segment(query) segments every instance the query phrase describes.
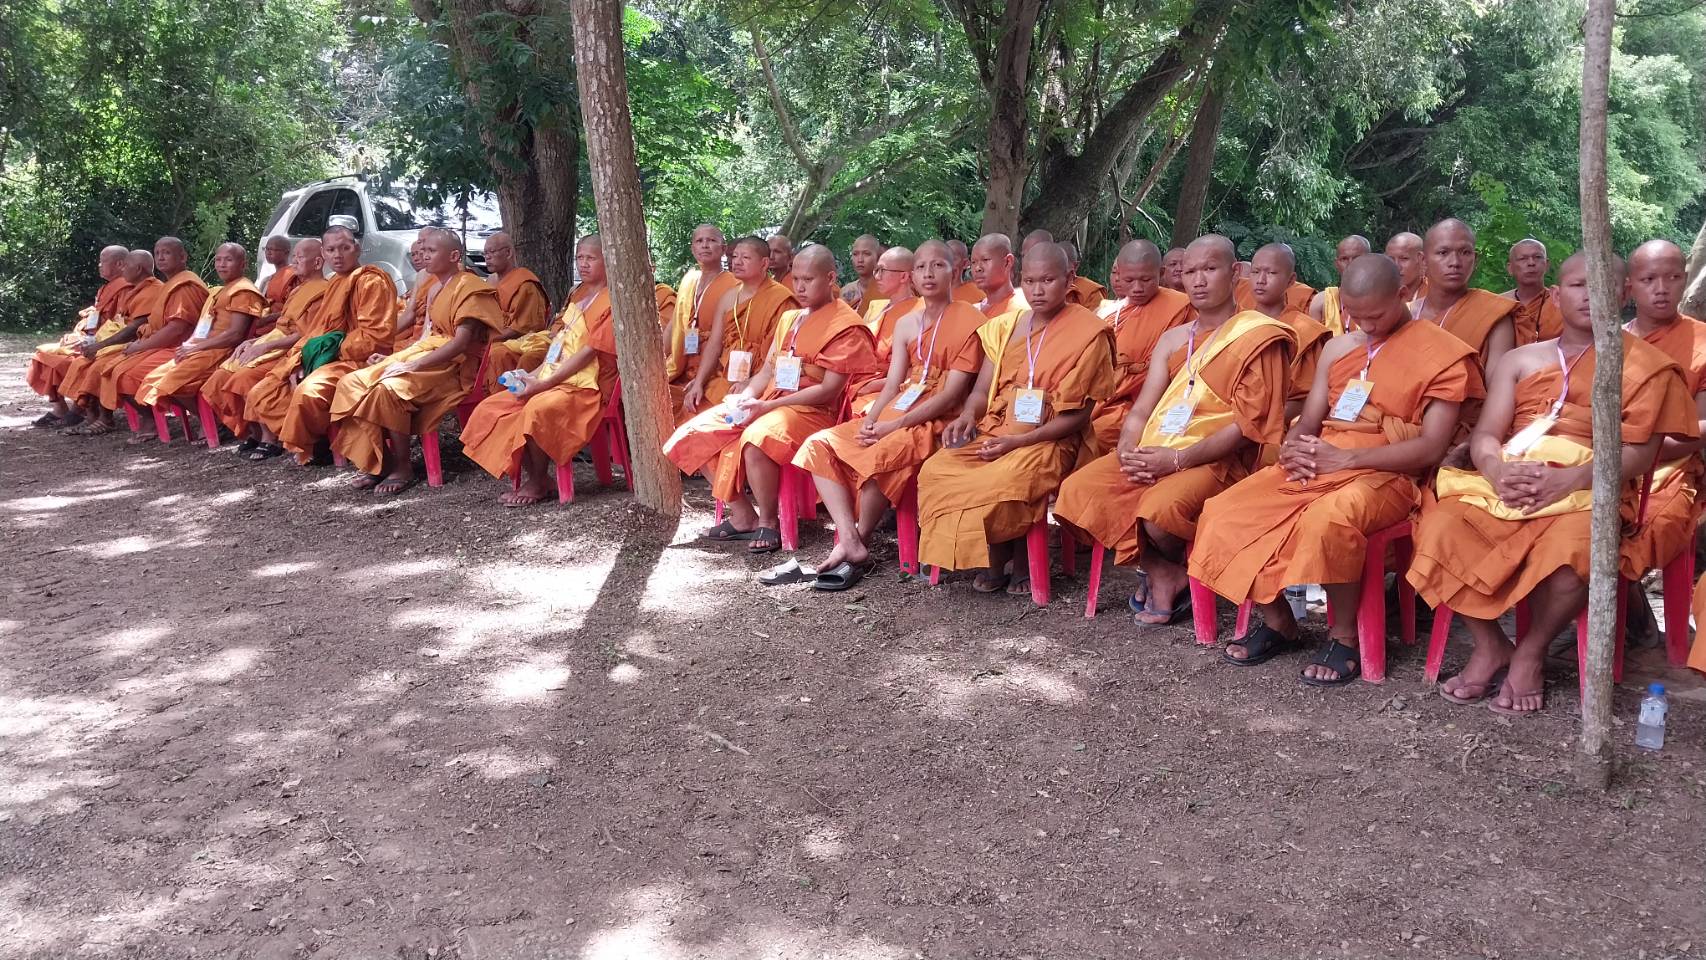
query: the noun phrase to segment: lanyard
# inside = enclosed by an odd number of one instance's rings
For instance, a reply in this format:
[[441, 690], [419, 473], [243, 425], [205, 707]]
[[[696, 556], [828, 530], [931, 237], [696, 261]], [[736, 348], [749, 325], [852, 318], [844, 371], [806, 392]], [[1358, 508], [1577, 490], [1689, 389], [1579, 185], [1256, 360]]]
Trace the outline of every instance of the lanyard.
[[[695, 325], [699, 323], [702, 300], [708, 291], [710, 283], [705, 282], [705, 277], [702, 271], [695, 283], [696, 289], [693, 303], [692, 318]], [[711, 278], [714, 282], [715, 275]]]
[[801, 308], [797, 313], [790, 327], [784, 352], [790, 355], [794, 354], [794, 348], [801, 325], [809, 312]]
[[[731, 310], [733, 320], [737, 330], [741, 347], [746, 348], [747, 324], [741, 320], [739, 292], [737, 291], [736, 300]], [[753, 297], [747, 300], [747, 320], [750, 320]]]
[[1569, 386], [1569, 379], [1574, 367], [1586, 353], [1593, 349], [1591, 344], [1578, 353], [1575, 358], [1567, 361], [1561, 346], [1555, 344], [1560, 368], [1563, 375], [1559, 396], [1552, 406], [1549, 415], [1555, 418], [1559, 415], [1565, 403]]
[[1388, 338], [1382, 340], [1378, 346], [1373, 346], [1371, 341], [1368, 343], [1365, 362], [1358, 379], [1366, 381], [1373, 361], [1378, 354], [1390, 340]]
[[[1190, 328], [1185, 365], [1187, 373], [1187, 397], [1194, 391], [1194, 387], [1201, 364], [1192, 367], [1192, 361], [1199, 321], [1193, 321]], [[1205, 351], [1208, 346], [1212, 345], [1221, 332], [1221, 328], [1217, 328], [1214, 333], [1205, 344]]]
[[1126, 312], [1130, 305], [1130, 298], [1126, 298], [1116, 312], [1114, 316], [1114, 321], [1112, 325], [1112, 329], [1116, 337], [1125, 318]]
[[1047, 328], [1037, 337], [1036, 352], [1032, 352], [1031, 340], [1032, 326], [1036, 315], [1032, 310], [1027, 320], [1026, 345], [1026, 352], [1028, 368], [1027, 381], [1027, 389], [1034, 389], [1034, 375], [1036, 359], [1040, 357], [1047, 332]]
[[932, 328], [929, 350], [921, 356], [917, 352], [918, 347], [922, 346], [923, 341], [922, 330], [913, 347], [915, 357], [922, 361], [923, 367], [919, 380], [920, 385], [926, 383], [937, 340], [945, 314], [946, 307], [944, 306], [942, 314], [939, 314]]

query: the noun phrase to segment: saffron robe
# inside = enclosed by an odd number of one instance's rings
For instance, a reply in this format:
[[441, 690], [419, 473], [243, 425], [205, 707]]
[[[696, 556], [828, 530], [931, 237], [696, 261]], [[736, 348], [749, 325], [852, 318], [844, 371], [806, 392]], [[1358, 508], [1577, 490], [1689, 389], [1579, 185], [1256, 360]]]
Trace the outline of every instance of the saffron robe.
[[1117, 443], [1123, 422], [1146, 380], [1151, 358], [1159, 338], [1168, 330], [1188, 322], [1193, 316], [1187, 294], [1165, 288], [1157, 288], [1156, 295], [1145, 304], [1133, 304], [1128, 298], [1115, 301], [1104, 301], [1100, 314], [1114, 334], [1116, 384], [1112, 393], [1095, 406], [1090, 433], [1081, 449], [1079, 463], [1083, 464], [1112, 450]]
[[1504, 295], [1517, 304], [1511, 315], [1515, 331], [1515, 342], [1519, 346], [1556, 338], [1561, 334], [1563, 327], [1563, 317], [1551, 287], [1544, 287], [1540, 295], [1528, 301], [1519, 301], [1514, 290]]
[[[900, 300], [876, 299], [870, 302], [864, 314], [865, 321], [872, 331], [875, 341], [876, 368], [873, 376], [853, 385], [850, 394], [852, 398], [852, 413], [857, 417], [862, 417], [874, 403], [888, 372], [894, 334], [899, 320], [908, 314], [922, 309], [925, 302], [919, 297], [908, 297]], [[872, 392], [863, 392], [868, 385], [876, 385]]]
[[954, 290], [952, 296], [955, 301], [965, 302], [976, 305], [984, 299], [984, 293], [976, 284], [970, 281], [966, 281], [957, 285]]
[[[159, 307], [159, 294], [165, 285], [156, 277], [151, 275], [127, 288], [119, 296], [114, 317], [102, 323], [96, 333], [97, 340], [109, 338], [137, 318], [144, 318]], [[97, 389], [99, 373], [94, 365], [105, 358], [112, 363], [122, 354], [125, 344], [111, 344], [100, 349], [94, 358], [85, 358], [79, 350], [67, 367], [59, 386], [61, 397], [77, 402], [83, 397], [93, 395]]]
[[[1528, 517], [1504, 505], [1482, 473], [1442, 466], [1435, 482], [1435, 496], [1425, 497], [1414, 533], [1414, 552], [1407, 579], [1431, 606], [1445, 605], [1468, 616], [1494, 620], [1523, 599], [1546, 577], [1568, 565], [1585, 581], [1589, 574], [1591, 490], [1581, 489]], [[1638, 444], [1658, 436], [1692, 437], [1697, 435], [1697, 410], [1673, 359], [1627, 332], [1622, 336], [1625, 359], [1622, 395], [1622, 442]], [[1592, 461], [1590, 404], [1595, 359], [1591, 348], [1570, 370], [1565, 403], [1555, 426], [1520, 458], [1561, 465], [1578, 465]], [[1560, 392], [1564, 372], [1554, 363], [1516, 383], [1515, 414], [1504, 441], [1550, 409]], [[1625, 525], [1636, 519], [1639, 480], [1624, 486], [1622, 512]], [[1623, 575], [1631, 576], [1626, 554]]]
[[[274, 363], [284, 355], [286, 349], [281, 346], [261, 353], [245, 363], [239, 364], [233, 356], [207, 377], [200, 391], [221, 422], [234, 433], [241, 433], [249, 422], [244, 416], [248, 393], [271, 371]], [[317, 276], [298, 283], [292, 288], [272, 329], [253, 339], [259, 344], [280, 343], [308, 325], [310, 315], [316, 310], [330, 284], [324, 277]]]
[[[486, 340], [505, 326], [506, 320], [494, 288], [471, 271], [461, 271], [446, 281], [431, 299], [420, 338], [414, 343], [376, 363], [350, 372], [338, 380], [330, 408], [330, 417], [337, 430], [333, 448], [362, 473], [377, 474], [383, 470], [385, 430], [413, 433], [436, 432], [442, 418], [459, 404], [472, 387]], [[472, 324], [475, 338], [460, 355], [401, 374], [381, 378], [391, 365], [420, 358], [449, 343], [460, 327]]]
[[[1416, 505], [1422, 476], [1367, 469], [1346, 470], [1318, 476], [1305, 483], [1289, 480], [1281, 467], [1271, 464], [1205, 503], [1188, 565], [1191, 575], [1233, 602], [1275, 600], [1287, 585], [1354, 582], [1362, 576], [1368, 535], [1407, 519]], [[1479, 387], [1472, 348], [1431, 324], [1409, 321], [1390, 336], [1369, 364], [1367, 348], [1354, 348], [1334, 361], [1328, 372], [1329, 412], [1319, 432], [1323, 441], [1341, 449], [1363, 449], [1419, 438], [1426, 409], [1433, 401], [1461, 402]], [[1373, 389], [1355, 421], [1333, 419], [1329, 414], [1352, 379], [1361, 377], [1365, 362]]]
[[1067, 297], [1067, 302], [1081, 306], [1094, 311], [1106, 300], [1106, 289], [1101, 285], [1087, 276], [1077, 275], [1073, 278]]
[[1318, 360], [1332, 334], [1325, 325], [1316, 321], [1305, 311], [1288, 308], [1277, 318], [1292, 328], [1296, 344], [1290, 367], [1291, 377], [1288, 400], [1301, 401], [1306, 399], [1313, 385]]
[[[720, 402], [729, 393], [739, 389], [745, 380], [733, 381], [729, 378], [731, 353], [744, 350], [751, 354], [748, 376], [755, 374], [762, 365], [775, 328], [783, 314], [798, 307], [791, 292], [780, 284], [767, 278], [762, 280], [751, 298], [743, 301], [739, 299], [741, 291], [738, 280], [733, 288], [736, 300], [729, 309], [721, 313], [724, 331], [721, 352], [705, 385], [701, 411]], [[701, 304], [699, 349], [703, 351], [709, 347], [715, 303]], [[671, 386], [671, 398], [678, 425], [692, 418], [693, 414], [682, 413], [681, 408], [686, 389], [693, 382], [691, 377]], [[696, 372], [702, 357], [689, 357]]]
[[[686, 474], [698, 472], [707, 464], [715, 462], [712, 489], [717, 499], [730, 500], [744, 488], [744, 448], [754, 446], [779, 465], [791, 462], [801, 444], [814, 433], [836, 424], [845, 397], [835, 397], [817, 405], [785, 405], [738, 425], [724, 421], [725, 408], [719, 404], [702, 411], [679, 426], [662, 448], [666, 456]], [[838, 298], [810, 312], [798, 309], [787, 312], [776, 326], [769, 348], [778, 357], [790, 351], [802, 361], [800, 386], [802, 390], [822, 383], [828, 371], [843, 374], [849, 382], [871, 373], [875, 367], [874, 339], [863, 318]], [[770, 400], [788, 395], [772, 382], [759, 399]]]
[[173, 322], [181, 325], [182, 335], [161, 347], [121, 355], [100, 376], [98, 394], [101, 405], [108, 410], [117, 410], [123, 396], [134, 396], [141, 388], [144, 378], [160, 366], [171, 361], [177, 346], [190, 336], [209, 295], [208, 287], [195, 272], [185, 269], [166, 281], [159, 293], [159, 307], [150, 314], [148, 322], [138, 331], [138, 340], [154, 335]]
[[[725, 269], [706, 281], [701, 271], [696, 267], [686, 271], [678, 285], [675, 314], [666, 335], [666, 376], [672, 387], [672, 397], [678, 408], [681, 393], [697, 374], [700, 358], [698, 353], [686, 353], [686, 334], [689, 328], [698, 328], [700, 350], [706, 345], [714, 317], [710, 315], [726, 294], [740, 286], [740, 282]], [[755, 369], [761, 359], [755, 357]]]
[[[982, 439], [1023, 434], [1044, 425], [1056, 415], [1089, 408], [1110, 394], [1116, 385], [1112, 331], [1091, 311], [1068, 303], [1031, 341], [1016, 332], [1029, 315], [1026, 311], [1009, 312], [987, 322], [978, 331], [986, 362], [994, 364], [994, 374], [988, 386], [986, 411], [978, 423], [978, 434], [961, 448], [937, 450], [919, 470], [918, 499], [921, 562], [950, 570], [989, 566], [989, 545], [1018, 539], [1047, 514], [1047, 502], [1076, 461], [1081, 435], [1019, 447], [988, 463], [977, 457]], [[1038, 425], [1018, 423], [1011, 409], [1020, 391], [1029, 388], [1044, 391], [1043, 412]], [[1037, 354], [1033, 370], [1028, 350]]]
[[[1306, 312], [1315, 292], [1313, 288], [1299, 281], [1294, 281], [1286, 290], [1286, 309]], [[1237, 280], [1234, 289], [1234, 302], [1240, 311], [1256, 310], [1256, 302], [1253, 290], [1253, 281], [1247, 278]]]
[[1006, 296], [992, 301], [987, 295], [981, 295], [976, 305], [979, 310], [984, 313], [986, 317], [992, 318], [1028, 309], [1028, 303], [1022, 290], [1015, 287]]
[[[508, 391], [497, 381], [504, 373], [514, 370], [532, 371], [542, 362], [552, 342], [558, 335], [568, 314], [565, 310], [543, 328], [511, 339], [492, 342], [487, 349], [484, 388], [488, 396]], [[582, 286], [578, 285], [570, 292], [569, 302], [585, 299]]]
[[511, 476], [529, 439], [561, 470], [572, 470], [572, 458], [592, 440], [617, 382], [616, 351], [608, 290], [600, 290], [583, 308], [572, 298], [553, 325], [558, 361], [538, 363], [535, 374], [540, 380], [552, 376], [558, 365], [586, 346], [595, 351], [589, 362], [558, 385], [524, 400], [504, 389], [489, 395], [477, 405], [461, 435], [463, 453], [495, 477]]
[[1340, 298], [1340, 289], [1337, 285], [1322, 289], [1322, 317], [1320, 322], [1335, 336], [1341, 336], [1348, 332], [1346, 319], [1342, 313]]
[[[198, 351], [180, 359], [174, 357], [158, 367], [147, 376], [135, 396], [139, 405], [150, 406], [161, 400], [198, 393], [205, 382], [226, 360], [235, 348]], [[202, 317], [188, 342], [213, 338], [227, 333], [234, 323], [232, 315], [249, 318], [250, 327], [266, 312], [266, 302], [260, 290], [245, 276], [216, 289], [204, 305]]]
[[[1138, 445], [1184, 450], [1232, 424], [1252, 444], [1220, 460], [1187, 468], [1146, 486], [1133, 483], [1121, 470], [1117, 448], [1085, 465], [1063, 483], [1055, 509], [1056, 518], [1080, 530], [1114, 551], [1116, 563], [1129, 564], [1141, 558], [1140, 520], [1148, 520], [1175, 537], [1192, 541], [1204, 502], [1249, 474], [1259, 459], [1261, 445], [1280, 442], [1286, 429], [1285, 404], [1289, 388], [1294, 336], [1289, 325], [1255, 311], [1241, 311], [1225, 322], [1207, 343], [1199, 341], [1187, 367], [1187, 350], [1176, 350], [1167, 358], [1170, 383], [1147, 421]], [[1191, 416], [1183, 432], [1169, 437], [1160, 431], [1167, 410], [1182, 402], [1193, 402]], [[1190, 368], [1197, 370], [1193, 395]]]
[[293, 267], [287, 265], [276, 269], [269, 279], [264, 292], [265, 305], [268, 312], [281, 312], [291, 292], [304, 279], [298, 277]]
[[677, 301], [676, 291], [666, 283], [655, 283], [654, 295], [660, 326], [667, 330], [674, 317]]
[[[858, 435], [866, 417], [862, 415], [808, 437], [793, 460], [794, 465], [815, 475], [830, 479], [856, 493], [866, 482], [873, 482], [891, 504], [899, 502], [922, 464], [936, 451], [941, 431], [958, 414], [957, 409], [936, 420], [918, 423], [893, 431], [869, 446], [859, 444]], [[941, 391], [949, 371], [961, 371], [975, 376], [981, 369], [984, 351], [977, 332], [987, 319], [975, 307], [962, 301], [950, 301], [937, 323], [921, 332], [920, 342], [908, 350], [907, 383], [922, 383], [925, 389], [912, 406], [927, 402]], [[906, 415], [891, 403], [876, 416], [879, 423], [897, 420]], [[881, 394], [867, 395], [867, 412]], [[928, 363], [927, 367], [921, 355], [928, 353]]]
[[[1458, 337], [1477, 352], [1480, 368], [1484, 374], [1486, 370], [1488, 338], [1495, 324], [1513, 313], [1518, 306], [1514, 300], [1481, 289], [1468, 289], [1462, 297], [1448, 309], [1443, 316], [1424, 322], [1432, 322]], [[1419, 317], [1424, 298], [1418, 297], [1410, 303], [1412, 315]]]
[[508, 328], [515, 332], [525, 334], [543, 330], [550, 320], [548, 298], [542, 283], [535, 273], [525, 268], [517, 267], [504, 274], [495, 287], [498, 301]]
[[[1631, 536], [1625, 539], [1623, 549], [1632, 569], [1642, 572], [1662, 567], [1688, 548], [1699, 521], [1699, 511], [1696, 500], [1703, 468], [1701, 455], [1695, 455], [1656, 464], [1644, 516]], [[1664, 353], [1677, 363], [1690, 396], [1697, 397], [1706, 390], [1706, 324], [1681, 314], [1675, 322], [1647, 336], [1644, 340]]]
[[80, 355], [80, 348], [85, 335], [93, 335], [105, 324], [115, 319], [124, 296], [131, 286], [129, 281], [121, 276], [105, 282], [97, 292], [94, 304], [80, 311], [72, 329], [55, 342], [39, 345], [34, 352], [26, 373], [26, 381], [33, 391], [46, 396], [56, 396], [73, 359]]

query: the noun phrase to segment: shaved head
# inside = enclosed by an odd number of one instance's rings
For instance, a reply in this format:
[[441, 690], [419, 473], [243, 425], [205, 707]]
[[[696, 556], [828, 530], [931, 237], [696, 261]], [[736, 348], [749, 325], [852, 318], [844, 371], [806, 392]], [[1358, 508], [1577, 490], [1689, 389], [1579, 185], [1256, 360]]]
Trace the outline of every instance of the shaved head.
[[1158, 267], [1162, 264], [1162, 253], [1154, 243], [1141, 239], [1132, 241], [1124, 245], [1117, 254], [1115, 263], [1122, 266], [1133, 267], [1152, 265]]
[[1051, 232], [1041, 229], [1030, 231], [1024, 238], [1021, 249], [1021, 253], [1028, 252], [1039, 243], [1054, 243], [1054, 238]]
[[182, 240], [173, 236], [163, 236], [156, 241], [156, 250], [163, 248], [172, 250], [187, 257], [187, 249]]
[[1337, 244], [1335, 252], [1335, 268], [1342, 275], [1347, 266], [1357, 258], [1369, 254], [1372, 250], [1370, 243], [1365, 237], [1358, 235], [1352, 235], [1344, 238]]
[[188, 268], [188, 254], [186, 246], [180, 239], [172, 236], [163, 236], [158, 239], [154, 247], [154, 261], [164, 275], [171, 277]]
[[806, 267], [822, 272], [833, 272], [836, 265], [834, 254], [828, 247], [815, 243], [809, 243], [795, 254], [794, 263], [796, 270]]
[[901, 246], [894, 246], [883, 252], [879, 259], [875, 276], [878, 290], [882, 295], [892, 300], [897, 298], [910, 290], [915, 258], [913, 251]]
[[[1586, 251], [1577, 251], [1568, 257], [1559, 268], [1559, 280], [1562, 285], [1567, 275], [1586, 277], [1588, 266], [1588, 259]], [[1625, 262], [1613, 253], [1610, 257], [1614, 283], [1622, 281], [1625, 270]]]
[[1278, 257], [1287, 270], [1295, 271], [1296, 260], [1294, 251], [1289, 245], [1282, 242], [1275, 242], [1264, 245], [1253, 254], [1251, 263], [1255, 263], [1255, 257]]
[[1399, 266], [1404, 285], [1412, 294], [1419, 289], [1419, 285], [1425, 275], [1426, 264], [1425, 247], [1422, 237], [1410, 232], [1401, 232], [1388, 239], [1383, 252]]
[[143, 281], [154, 273], [154, 258], [151, 252], [141, 249], [128, 251], [123, 262], [123, 275], [133, 283]]
[[1012, 242], [1006, 234], [996, 233], [991, 233], [980, 238], [973, 247], [974, 254], [980, 251], [988, 252], [997, 255], [1013, 253]]
[[1023, 263], [1027, 266], [1034, 264], [1044, 265], [1063, 270], [1070, 270], [1072, 266], [1070, 256], [1064, 246], [1050, 241], [1041, 241], [1031, 245], [1024, 255]]
[[461, 238], [456, 232], [444, 227], [436, 226], [430, 226], [420, 230], [420, 236], [430, 245], [435, 241], [440, 244], [452, 248], [459, 254], [464, 250]]
[[595, 233], [585, 235], [577, 242], [576, 249], [592, 251], [602, 253], [603, 245], [601, 235]]
[[128, 249], [121, 245], [108, 245], [101, 250], [98, 256], [98, 273], [103, 280], [114, 280], [122, 275], [124, 259], [128, 253]]
[[730, 250], [744, 249], [753, 256], [765, 261], [767, 266], [770, 252], [768, 241], [754, 235], [747, 235], [737, 238], [730, 246]]
[[957, 238], [946, 242], [946, 245], [953, 263], [963, 263], [970, 255], [969, 249], [965, 243]]
[[491, 234], [485, 239], [482, 252], [488, 270], [501, 276], [516, 268], [516, 262], [513, 242], [507, 232], [501, 230]]
[[1544, 256], [1548, 255], [1547, 249], [1542, 241], [1532, 238], [1525, 238], [1512, 245], [1511, 253], [1514, 257], [1518, 252], [1532, 249]]
[[1475, 239], [1474, 231], [1462, 220], [1455, 218], [1445, 218], [1433, 225], [1427, 232], [1424, 246], [1431, 250], [1443, 237], [1460, 235], [1467, 236], [1472, 245]]
[[248, 255], [246, 249], [240, 244], [233, 242], [221, 243], [216, 249], [213, 259], [216, 274], [223, 283], [232, 283], [243, 277], [246, 273], [248, 264]]
[[1413, 249], [1420, 251], [1424, 246], [1423, 237], [1408, 231], [1396, 234], [1387, 241], [1386, 248], [1386, 254], [1391, 257], [1394, 249]]
[[[907, 253], [908, 259], [921, 259], [931, 252], [947, 257], [952, 264], [954, 255], [953, 244], [959, 241], [945, 242], [939, 239], [932, 238], [919, 245], [916, 251]], [[884, 260], [897, 251], [904, 251], [905, 248], [895, 247], [885, 253]], [[963, 242], [960, 249], [964, 249]]]
[[1235, 245], [1226, 237], [1216, 234], [1210, 234], [1198, 238], [1186, 247], [1184, 253], [1187, 259], [1199, 256], [1212, 256], [1229, 267], [1239, 264]]
[[229, 241], [219, 245], [216, 251], [216, 255], [221, 254], [236, 256], [246, 263], [248, 259], [248, 254], [246, 249], [242, 244], [235, 242]]
[[1075, 269], [1080, 262], [1080, 256], [1077, 247], [1072, 242], [1062, 242], [1058, 244], [1062, 249]]
[[1688, 278], [1686, 257], [1680, 247], [1668, 240], [1656, 239], [1645, 242], [1632, 251], [1628, 261], [1626, 294], [1634, 303], [1638, 320], [1644, 324], [1667, 324], [1675, 321], [1687, 290]]
[[1430, 288], [1453, 293], [1464, 290], [1475, 270], [1477, 258], [1474, 233], [1465, 222], [1454, 218], [1448, 218], [1438, 222], [1429, 229], [1425, 237], [1425, 266]]
[[1378, 296], [1397, 296], [1403, 282], [1397, 265], [1390, 257], [1370, 253], [1357, 258], [1346, 267], [1341, 276], [1341, 296], [1363, 297]]

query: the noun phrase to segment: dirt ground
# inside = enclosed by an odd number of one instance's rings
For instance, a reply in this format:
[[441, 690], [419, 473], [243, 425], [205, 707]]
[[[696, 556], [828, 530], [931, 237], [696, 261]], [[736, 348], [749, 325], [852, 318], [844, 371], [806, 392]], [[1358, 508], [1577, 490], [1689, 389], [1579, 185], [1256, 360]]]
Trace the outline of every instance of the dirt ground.
[[[500, 509], [500, 485], [453, 455], [448, 485], [384, 500], [347, 490], [342, 474], [274, 461], [257, 467], [206, 447], [63, 437], [27, 426], [40, 407], [22, 382], [29, 340], [0, 339], [0, 494], [8, 567], [0, 625], [0, 957], [796, 958], [1147, 957], [1705, 957], [1706, 690], [1641, 650], [1617, 696], [1619, 771], [1609, 794], [1582, 793], [1570, 775], [1577, 726], [1574, 664], [1557, 663], [1546, 714], [1516, 722], [1441, 700], [1421, 684], [1423, 648], [1392, 647], [1389, 682], [1321, 692], [1295, 682], [1300, 656], [1248, 671], [1224, 666], [1183, 627], [1137, 631], [1122, 612], [1128, 573], [1111, 575], [1098, 619], [1082, 619], [1084, 585], [1058, 579], [1052, 607], [901, 580], [891, 566], [847, 596], [757, 586], [758, 561], [692, 540], [710, 505], [700, 485], [678, 530], [661, 529], [578, 465], [580, 496], [569, 508]], [[1631, 745], [1639, 684], [1657, 674], [1678, 688], [1666, 751], [1639, 755]], [[824, 550], [828, 535], [811, 526], [805, 553]]]

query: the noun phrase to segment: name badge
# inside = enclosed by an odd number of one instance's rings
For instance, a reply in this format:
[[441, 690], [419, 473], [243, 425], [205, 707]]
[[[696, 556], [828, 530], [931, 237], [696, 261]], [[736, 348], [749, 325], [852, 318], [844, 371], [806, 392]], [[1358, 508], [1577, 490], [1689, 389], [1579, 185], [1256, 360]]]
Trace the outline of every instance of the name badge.
[[749, 351], [736, 350], [729, 353], [728, 366], [728, 379], [731, 383], [738, 384], [750, 378], [752, 368], [753, 354]]
[[774, 384], [778, 389], [790, 392], [797, 391], [800, 387], [802, 372], [802, 362], [800, 358], [790, 353], [777, 357], [775, 367]]
[[699, 354], [700, 350], [700, 335], [699, 330], [695, 327], [688, 330], [685, 335], [684, 340], [684, 353], [689, 356], [694, 356]]
[[557, 336], [553, 339], [548, 349], [544, 362], [548, 364], [554, 364], [558, 362], [562, 354], [564, 346], [564, 332], [559, 332]]
[[431, 318], [427, 317], [423, 322], [421, 333], [418, 339], [423, 340], [433, 335], [433, 330]]
[[895, 399], [891, 405], [894, 409], [904, 412], [909, 410], [921, 397], [925, 389], [924, 384], [910, 383]]
[[1164, 436], [1176, 436], [1184, 433], [1190, 422], [1194, 409], [1194, 402], [1188, 400], [1176, 404], [1168, 408], [1163, 412], [1159, 428], [1159, 433]]
[[1548, 414], [1538, 417], [1508, 440], [1502, 449], [1505, 457], [1518, 457], [1527, 453], [1557, 422], [1557, 417]]
[[1015, 420], [1021, 423], [1033, 425], [1041, 424], [1043, 420], [1045, 396], [1044, 391], [1036, 389], [1021, 389], [1016, 393], [1012, 408]]
[[193, 331], [190, 339], [195, 340], [202, 340], [207, 338], [211, 331], [213, 320], [212, 315], [204, 315], [199, 321]]
[[1371, 394], [1373, 382], [1354, 378], [1348, 384], [1336, 403], [1330, 415], [1332, 419], [1349, 422], [1357, 420]]
[[91, 310], [88, 314], [81, 328], [86, 332], [93, 333], [98, 329], [100, 323], [99, 316]]

